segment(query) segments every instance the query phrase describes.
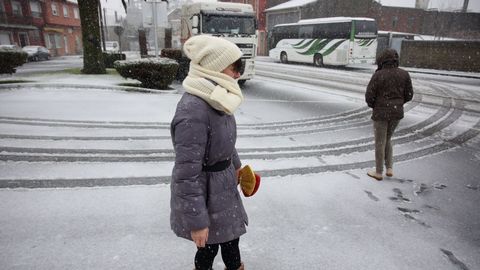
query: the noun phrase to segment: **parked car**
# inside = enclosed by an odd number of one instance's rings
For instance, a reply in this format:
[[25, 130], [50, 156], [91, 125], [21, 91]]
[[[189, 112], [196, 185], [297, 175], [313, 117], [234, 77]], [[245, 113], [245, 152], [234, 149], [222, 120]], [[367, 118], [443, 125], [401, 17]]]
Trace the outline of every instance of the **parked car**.
[[112, 52], [116, 53], [119, 52], [119, 43], [116, 41], [105, 41], [105, 51], [108, 52]]
[[23, 51], [25, 51], [28, 55], [28, 61], [34, 61], [45, 60], [49, 60], [51, 57], [51, 55], [48, 49], [42, 46], [25, 46], [24, 48], [23, 46]]

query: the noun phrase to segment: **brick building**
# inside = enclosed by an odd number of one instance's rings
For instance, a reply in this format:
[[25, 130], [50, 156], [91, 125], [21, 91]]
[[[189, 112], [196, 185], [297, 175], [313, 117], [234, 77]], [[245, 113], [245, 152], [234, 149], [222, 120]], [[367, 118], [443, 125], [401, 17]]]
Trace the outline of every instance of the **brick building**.
[[[267, 31], [277, 24], [296, 22], [301, 19], [305, 19], [340, 16], [363, 17], [371, 17], [377, 20], [379, 30], [404, 32], [442, 37], [469, 39], [476, 39], [480, 38], [480, 13], [458, 12], [443, 12], [436, 10], [426, 10], [418, 8], [408, 8], [384, 6], [375, 1], [369, 0], [290, 0], [279, 4], [266, 9], [266, 25]], [[275, 0], [276, 4], [282, 0]]]
[[44, 4], [40, 1], [0, 0], [0, 44], [15, 44], [21, 47], [28, 45], [43, 45], [43, 39], [42, 30], [44, 23], [44, 17], [42, 12]]
[[47, 47], [53, 56], [64, 55], [78, 54], [82, 51], [81, 34], [81, 26], [78, 5], [76, 0], [0, 0], [0, 44], [16, 44], [21, 47], [29, 45], [39, 45]]
[[80, 16], [78, 6], [75, 0], [45, 0], [45, 24], [43, 30], [45, 41], [45, 46], [50, 49], [51, 53], [55, 55], [62, 55], [79, 54], [82, 50], [81, 38], [82, 40]]

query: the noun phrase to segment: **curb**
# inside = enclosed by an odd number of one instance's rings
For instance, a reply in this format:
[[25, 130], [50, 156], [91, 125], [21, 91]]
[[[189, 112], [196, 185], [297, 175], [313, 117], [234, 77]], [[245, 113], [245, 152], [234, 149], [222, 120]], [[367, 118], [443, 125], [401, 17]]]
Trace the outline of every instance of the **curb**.
[[11, 89], [17, 89], [26, 87], [47, 88], [65, 88], [69, 87], [73, 88], [90, 89], [113, 90], [125, 91], [132, 92], [151, 93], [162, 94], [178, 94], [178, 89], [166, 90], [162, 90], [152, 89], [139, 87], [135, 87], [112, 85], [97, 85], [75, 84], [53, 83], [37, 83], [39, 82], [32, 83], [26, 82], [24, 83], [20, 82], [14, 83], [10, 83], [0, 84], [0, 90]]

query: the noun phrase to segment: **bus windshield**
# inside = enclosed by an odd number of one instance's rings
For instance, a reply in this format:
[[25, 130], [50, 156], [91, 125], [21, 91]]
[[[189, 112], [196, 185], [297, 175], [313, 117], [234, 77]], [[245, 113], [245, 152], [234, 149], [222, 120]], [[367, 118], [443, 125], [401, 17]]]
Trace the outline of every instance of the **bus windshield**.
[[375, 21], [362, 21], [359, 20], [355, 21], [355, 38], [376, 38], [377, 36], [377, 25]]
[[229, 16], [214, 14], [204, 14], [202, 17], [202, 33], [219, 34], [228, 34], [251, 35], [255, 35], [255, 18], [252, 16]]

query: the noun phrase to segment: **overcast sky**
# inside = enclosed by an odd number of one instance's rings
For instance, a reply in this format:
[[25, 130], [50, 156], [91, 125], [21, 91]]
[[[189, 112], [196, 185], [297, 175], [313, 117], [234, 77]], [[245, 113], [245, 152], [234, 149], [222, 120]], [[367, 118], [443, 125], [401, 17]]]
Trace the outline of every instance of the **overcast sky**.
[[[464, 0], [430, 0], [429, 8], [438, 8], [444, 10], [461, 9], [463, 5]], [[120, 13], [124, 13], [124, 9], [121, 3], [121, 0], [101, 0], [102, 6], [107, 8], [107, 13], [113, 13], [114, 10], [116, 10]], [[411, 7], [415, 7], [415, 0], [376, 0], [384, 5], [392, 6]], [[468, 7], [469, 11], [480, 12], [480, 0], [470, 0]]]
[[[463, 5], [464, 0], [430, 0], [429, 7], [430, 8], [449, 9], [447, 10], [456, 9], [461, 9]], [[384, 5], [394, 6], [411, 7], [415, 7], [415, 0], [376, 0]], [[480, 0], [470, 0], [469, 3], [468, 9], [475, 12], [480, 12]]]

